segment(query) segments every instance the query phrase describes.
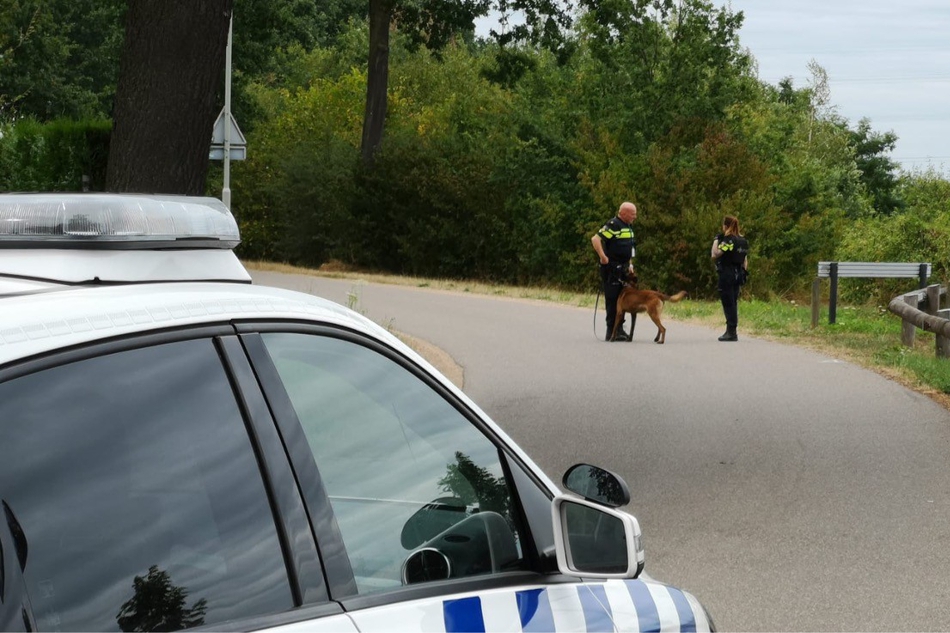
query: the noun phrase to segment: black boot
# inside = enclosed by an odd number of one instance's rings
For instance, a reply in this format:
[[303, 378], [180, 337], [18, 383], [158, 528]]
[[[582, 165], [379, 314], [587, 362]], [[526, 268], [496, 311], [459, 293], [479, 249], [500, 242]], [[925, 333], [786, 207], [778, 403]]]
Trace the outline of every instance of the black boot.
[[737, 333], [735, 327], [727, 326], [726, 332], [718, 338], [719, 341], [726, 342], [733, 342], [738, 341]]
[[622, 324], [616, 328], [616, 335], [611, 339], [608, 333], [608, 341], [617, 342], [623, 342], [632, 340], [625, 332]]

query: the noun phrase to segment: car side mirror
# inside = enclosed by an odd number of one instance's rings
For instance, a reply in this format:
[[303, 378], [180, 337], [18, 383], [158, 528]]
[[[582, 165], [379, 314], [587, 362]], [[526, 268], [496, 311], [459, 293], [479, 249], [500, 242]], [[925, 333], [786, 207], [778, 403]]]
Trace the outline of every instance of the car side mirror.
[[568, 469], [563, 476], [562, 483], [566, 489], [577, 494], [590, 501], [609, 507], [616, 508], [628, 504], [630, 500], [629, 488], [620, 476], [601, 468], [587, 464], [576, 464]]
[[552, 501], [556, 556], [559, 570], [562, 574], [590, 578], [636, 578], [643, 569], [645, 558], [642, 542], [642, 533], [636, 518], [622, 511], [606, 508], [594, 502], [559, 495]]

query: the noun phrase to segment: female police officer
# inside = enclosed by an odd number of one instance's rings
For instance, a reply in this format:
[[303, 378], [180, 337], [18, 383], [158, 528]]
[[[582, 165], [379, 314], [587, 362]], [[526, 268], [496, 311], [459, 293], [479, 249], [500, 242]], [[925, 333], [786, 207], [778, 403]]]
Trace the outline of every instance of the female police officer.
[[717, 235], [712, 245], [711, 255], [716, 264], [718, 275], [718, 286], [727, 327], [726, 332], [717, 339], [721, 341], [737, 341], [737, 304], [741, 285], [745, 283], [748, 267], [748, 241], [741, 235], [738, 218], [726, 215], [722, 225], [723, 232]]

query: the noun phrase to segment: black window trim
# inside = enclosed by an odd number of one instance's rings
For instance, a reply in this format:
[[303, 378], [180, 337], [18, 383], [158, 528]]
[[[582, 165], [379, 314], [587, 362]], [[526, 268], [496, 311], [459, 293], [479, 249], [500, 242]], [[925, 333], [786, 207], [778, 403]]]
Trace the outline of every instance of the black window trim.
[[132, 333], [119, 336], [93, 340], [86, 342], [45, 352], [10, 362], [0, 368], [0, 383], [65, 364], [119, 352], [173, 342], [235, 334], [232, 326], [225, 323], [215, 325], [200, 325]]
[[[550, 565], [545, 563], [546, 552], [541, 552], [533, 534], [521, 498], [522, 493], [511, 474], [511, 468], [518, 468], [551, 500], [553, 495], [534, 473], [474, 411], [420, 366], [392, 347], [365, 334], [347, 328], [324, 324], [269, 320], [235, 322], [235, 327], [248, 353], [282, 434], [288, 444], [294, 468], [299, 470], [300, 488], [306, 500], [308, 490], [320, 507], [313, 519], [318, 545], [325, 564], [331, 599], [340, 602], [346, 611], [402, 602], [408, 600], [495, 587], [522, 585], [526, 583], [541, 584], [578, 581], [551, 573]], [[506, 476], [516, 492], [514, 502], [515, 510], [525, 542], [529, 570], [458, 579], [402, 588], [373, 594], [358, 594], [352, 569], [347, 558], [342, 536], [334, 518], [328, 496], [294, 408], [260, 335], [266, 333], [296, 333], [331, 337], [352, 342], [375, 351], [399, 364], [433, 389], [486, 436], [495, 445]], [[327, 554], [332, 551], [342, 553], [341, 561], [328, 560]]]
[[322, 565], [304, 503], [273, 418], [242, 346], [236, 335], [216, 337], [215, 343], [224, 364], [246, 423], [247, 429], [269, 500], [281, 545], [295, 606], [328, 602], [329, 598]]

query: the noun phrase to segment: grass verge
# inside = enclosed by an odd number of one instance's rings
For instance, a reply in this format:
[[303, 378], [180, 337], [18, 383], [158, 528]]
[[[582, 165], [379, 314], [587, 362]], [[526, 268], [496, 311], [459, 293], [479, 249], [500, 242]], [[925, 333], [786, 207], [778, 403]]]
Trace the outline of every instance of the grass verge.
[[[865, 367], [929, 397], [950, 410], [950, 359], [938, 359], [935, 354], [935, 334], [918, 330], [914, 348], [905, 348], [900, 343], [901, 319], [881, 306], [839, 306], [835, 325], [828, 324], [826, 307], [817, 327], [811, 328], [811, 306], [789, 301], [740, 300], [740, 332], [769, 340], [803, 347]], [[468, 281], [429, 279], [351, 271], [339, 266], [328, 265], [316, 270], [269, 262], [244, 261], [249, 269], [331, 277], [486, 295], [547, 301], [581, 307], [593, 307], [597, 296], [593, 293], [574, 293], [552, 288], [507, 286]], [[718, 328], [724, 324], [720, 303], [712, 301], [690, 300], [667, 305], [664, 311], [673, 320]]]

